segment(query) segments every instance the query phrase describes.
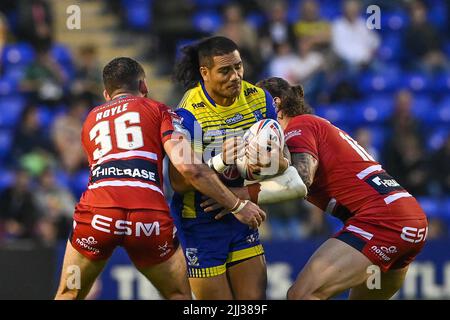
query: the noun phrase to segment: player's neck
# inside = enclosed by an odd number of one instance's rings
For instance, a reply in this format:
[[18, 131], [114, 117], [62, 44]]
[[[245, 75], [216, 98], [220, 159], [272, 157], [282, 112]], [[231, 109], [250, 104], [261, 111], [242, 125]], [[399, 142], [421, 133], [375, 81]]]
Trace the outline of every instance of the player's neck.
[[218, 97], [211, 96], [215, 103], [221, 106], [229, 106], [233, 104], [235, 102], [236, 98], [237, 97], [232, 98]]
[[209, 96], [214, 102], [216, 104], [222, 106], [228, 106], [232, 105], [235, 101], [237, 97], [230, 98], [221, 96], [214, 93], [213, 89], [212, 91], [205, 83], [205, 87], [204, 88]]
[[131, 92], [122, 92], [118, 93], [115, 93], [111, 98], [111, 100], [113, 100], [120, 97], [127, 96], [141, 96], [140, 94]]
[[289, 123], [292, 118], [291, 117], [283, 116], [282, 118], [278, 117], [278, 119], [277, 119], [281, 126], [284, 131], [287, 127]]

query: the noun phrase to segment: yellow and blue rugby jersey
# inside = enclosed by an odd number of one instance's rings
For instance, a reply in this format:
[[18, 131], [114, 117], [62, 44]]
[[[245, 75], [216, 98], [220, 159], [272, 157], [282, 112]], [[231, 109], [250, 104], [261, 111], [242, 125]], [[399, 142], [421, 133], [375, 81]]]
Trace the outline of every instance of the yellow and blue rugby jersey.
[[[208, 94], [203, 83], [199, 82], [197, 86], [187, 91], [175, 111], [182, 119], [182, 125], [189, 132], [195, 152], [202, 152], [204, 162], [221, 151], [222, 144], [225, 139], [232, 136], [241, 135], [257, 121], [268, 118], [276, 120], [276, 112], [273, 103], [273, 99], [268, 92], [245, 81], [242, 81], [241, 93], [231, 106], [221, 106], [215, 103]], [[172, 200], [171, 209], [173, 214], [187, 218], [196, 218], [200, 216], [211, 216], [204, 213], [199, 205], [202, 201], [200, 192], [193, 191], [183, 194], [175, 193]], [[243, 181], [235, 168], [226, 171], [221, 178], [224, 183], [229, 186], [242, 186]]]

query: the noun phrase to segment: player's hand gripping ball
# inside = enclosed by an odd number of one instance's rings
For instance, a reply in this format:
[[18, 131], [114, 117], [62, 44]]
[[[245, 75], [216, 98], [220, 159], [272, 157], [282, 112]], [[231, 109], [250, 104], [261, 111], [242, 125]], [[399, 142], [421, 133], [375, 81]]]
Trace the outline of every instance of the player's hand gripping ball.
[[266, 119], [257, 122], [250, 127], [246, 132], [243, 137], [245, 149], [236, 160], [236, 165], [241, 177], [249, 181], [256, 180], [260, 180], [277, 174], [280, 163], [280, 156], [283, 152], [284, 142], [284, 133], [279, 123], [271, 119]]

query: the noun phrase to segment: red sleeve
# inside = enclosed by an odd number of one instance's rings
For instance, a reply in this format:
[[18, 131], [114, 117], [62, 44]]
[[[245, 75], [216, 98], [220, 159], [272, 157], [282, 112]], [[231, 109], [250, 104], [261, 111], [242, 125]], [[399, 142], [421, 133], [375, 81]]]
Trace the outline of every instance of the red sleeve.
[[160, 133], [162, 144], [163, 144], [168, 140], [171, 138], [172, 134], [174, 131], [174, 123], [175, 119], [173, 118], [177, 115], [172, 111], [170, 109], [170, 108], [165, 105], [161, 104], [159, 110], [160, 108], [161, 116], [161, 122]]
[[291, 153], [309, 153], [317, 159], [319, 158], [318, 154], [317, 133], [317, 128], [311, 123], [301, 123], [293, 126], [288, 127], [285, 132], [285, 141], [288, 148]]

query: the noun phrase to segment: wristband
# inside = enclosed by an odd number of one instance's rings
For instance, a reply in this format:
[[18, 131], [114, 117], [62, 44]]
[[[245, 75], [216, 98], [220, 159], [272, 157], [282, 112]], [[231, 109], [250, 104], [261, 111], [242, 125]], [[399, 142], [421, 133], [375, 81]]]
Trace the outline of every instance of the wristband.
[[224, 162], [222, 158], [222, 154], [221, 153], [211, 158], [207, 161], [207, 165], [212, 169], [216, 171], [216, 172], [220, 174], [224, 172], [227, 166]]
[[231, 210], [230, 212], [235, 215], [236, 214], [238, 213], [245, 207], [249, 200], [243, 200], [245, 201], [241, 201], [239, 205], [235, 210]]

